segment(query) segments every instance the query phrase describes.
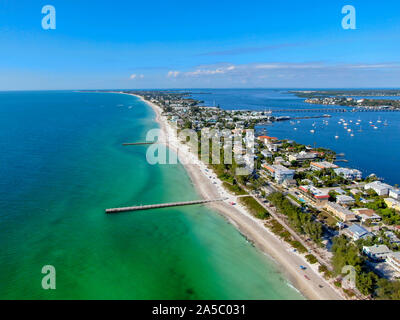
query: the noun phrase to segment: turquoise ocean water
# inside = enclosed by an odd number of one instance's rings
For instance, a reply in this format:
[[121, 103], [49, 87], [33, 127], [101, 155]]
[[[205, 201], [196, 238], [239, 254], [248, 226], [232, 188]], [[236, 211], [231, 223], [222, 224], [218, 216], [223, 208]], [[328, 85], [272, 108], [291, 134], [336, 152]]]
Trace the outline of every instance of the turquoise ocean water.
[[[136, 98], [127, 95], [71, 92], [7, 92], [0, 95], [0, 299], [302, 299], [301, 295], [293, 289], [274, 263], [245, 240], [236, 229], [216, 213], [203, 206], [165, 209], [115, 215], [104, 215], [104, 208], [169, 201], [199, 199], [182, 165], [151, 165], [146, 162], [144, 147], [121, 147], [122, 142], [143, 140], [148, 129], [157, 127], [152, 110]], [[57, 289], [48, 291], [41, 289], [41, 267], [52, 264], [56, 269]]]

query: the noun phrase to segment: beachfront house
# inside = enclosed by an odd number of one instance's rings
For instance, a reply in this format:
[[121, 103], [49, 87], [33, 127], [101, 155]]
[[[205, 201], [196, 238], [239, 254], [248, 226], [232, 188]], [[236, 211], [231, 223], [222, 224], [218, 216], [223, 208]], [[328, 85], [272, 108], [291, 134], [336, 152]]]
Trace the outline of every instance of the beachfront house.
[[266, 149], [265, 149], [261, 151], [261, 153], [265, 158], [269, 158], [272, 157], [272, 153], [270, 152]]
[[355, 199], [350, 196], [344, 195], [337, 195], [336, 198], [336, 203], [340, 204], [341, 205], [349, 206], [354, 204], [355, 200]]
[[315, 160], [313, 159], [317, 158], [317, 154], [309, 152], [301, 151], [300, 153], [294, 154], [289, 155], [288, 159], [290, 160], [288, 161], [294, 161], [301, 162]]
[[289, 179], [293, 179], [293, 178], [295, 171], [287, 168], [281, 165], [270, 165], [266, 163], [262, 165], [266, 172], [274, 178], [276, 182], [281, 183], [286, 180]]
[[389, 197], [394, 198], [392, 199], [400, 200], [400, 189], [392, 189], [390, 190], [389, 191]]
[[315, 171], [317, 171], [325, 169], [334, 169], [338, 168], [338, 166], [332, 163], [326, 161], [323, 161], [319, 162], [311, 162], [310, 165], [311, 169]]
[[365, 239], [373, 236], [373, 234], [369, 232], [364, 228], [361, 226], [357, 224], [354, 224], [349, 227], [350, 228], [345, 229], [344, 233], [350, 237], [353, 241], [356, 241], [360, 239]]
[[346, 179], [349, 180], [361, 180], [362, 178], [362, 172], [356, 169], [342, 168], [338, 168], [334, 169], [334, 171], [337, 175], [341, 176]]
[[273, 143], [274, 142], [278, 140], [276, 137], [264, 136], [260, 136], [256, 138], [258, 139], [256, 140], [258, 140], [264, 143], [265, 144]]
[[389, 194], [389, 190], [393, 188], [390, 185], [382, 183], [383, 182], [378, 181], [374, 181], [365, 185], [364, 188], [365, 190], [369, 190], [371, 189], [375, 191], [379, 196], [384, 196]]

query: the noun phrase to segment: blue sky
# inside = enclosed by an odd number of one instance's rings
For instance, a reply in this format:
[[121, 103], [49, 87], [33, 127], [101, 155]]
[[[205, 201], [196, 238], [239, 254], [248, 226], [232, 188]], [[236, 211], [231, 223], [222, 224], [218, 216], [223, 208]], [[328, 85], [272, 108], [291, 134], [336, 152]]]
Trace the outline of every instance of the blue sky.
[[[400, 87], [400, 2], [395, 0], [377, 1], [368, 0], [328, 1], [267, 1], [216, 1], [138, 1], [48, 0], [44, 1], [28, 0], [0, 0], [0, 90], [139, 88], [168, 88], [311, 87]], [[356, 30], [344, 30], [340, 24], [344, 15], [340, 12], [344, 5], [353, 5], [356, 9]], [[53, 5], [56, 10], [56, 30], [42, 30], [41, 21], [44, 16], [41, 12], [43, 5]]]

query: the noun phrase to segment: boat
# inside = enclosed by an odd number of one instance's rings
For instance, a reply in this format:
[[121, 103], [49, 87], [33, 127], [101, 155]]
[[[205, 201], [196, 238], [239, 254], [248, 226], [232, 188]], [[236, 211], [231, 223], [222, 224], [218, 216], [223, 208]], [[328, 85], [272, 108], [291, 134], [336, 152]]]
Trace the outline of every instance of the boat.
[[337, 135], [335, 135], [335, 139], [339, 139], [339, 136]]
[[311, 133], [315, 133], [315, 130], [310, 130]]
[[355, 135], [353, 133], [349, 135], [352, 137]]
[[297, 130], [297, 128], [294, 128], [294, 130]]
[[388, 124], [386, 120], [385, 120], [383, 124], [384, 126], [388, 126]]
[[378, 127], [374, 126], [374, 129], [378, 129]]
[[346, 131], [350, 132], [353, 130], [349, 129]]

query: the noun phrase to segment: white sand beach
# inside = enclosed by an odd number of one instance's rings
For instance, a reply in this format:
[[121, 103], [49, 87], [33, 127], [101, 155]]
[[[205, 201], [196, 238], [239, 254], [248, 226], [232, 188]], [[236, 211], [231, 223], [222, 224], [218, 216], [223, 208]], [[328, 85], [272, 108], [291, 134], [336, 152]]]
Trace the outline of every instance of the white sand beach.
[[[209, 204], [210, 207], [220, 213], [226, 218], [248, 239], [259, 249], [273, 259], [277, 264], [279, 269], [290, 281], [306, 298], [316, 300], [335, 300], [344, 299], [340, 292], [324, 279], [317, 271], [315, 267], [310, 265], [304, 257], [293, 250], [289, 245], [274, 234], [264, 226], [263, 221], [254, 217], [242, 206], [238, 202], [238, 197], [229, 193], [222, 187], [222, 183], [210, 169], [192, 154], [187, 146], [179, 142], [174, 133], [174, 128], [163, 117], [161, 108], [137, 95], [134, 95], [146, 103], [153, 109], [156, 114], [156, 120], [159, 124], [162, 131], [162, 135], [159, 140], [177, 153], [180, 160], [184, 165], [198, 193], [205, 199], [226, 198], [227, 200]], [[300, 265], [306, 266], [308, 269], [304, 271], [300, 269]], [[231, 202], [237, 203], [231, 206]]]

